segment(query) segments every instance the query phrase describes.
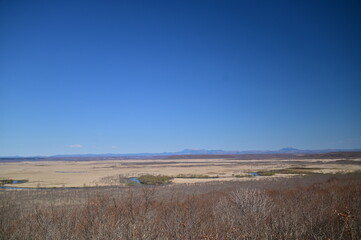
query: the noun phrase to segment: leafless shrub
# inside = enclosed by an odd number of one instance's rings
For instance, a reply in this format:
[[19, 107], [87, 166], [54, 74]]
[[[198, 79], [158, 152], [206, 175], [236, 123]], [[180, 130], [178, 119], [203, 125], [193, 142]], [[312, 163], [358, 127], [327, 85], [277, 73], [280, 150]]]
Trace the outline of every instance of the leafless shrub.
[[0, 239], [141, 239], [308, 239], [361, 239], [361, 175], [355, 174], [332, 177], [314, 175], [301, 178], [283, 179], [268, 181], [225, 183], [124, 188], [115, 187], [107, 188], [90, 188], [67, 190], [0, 191]]

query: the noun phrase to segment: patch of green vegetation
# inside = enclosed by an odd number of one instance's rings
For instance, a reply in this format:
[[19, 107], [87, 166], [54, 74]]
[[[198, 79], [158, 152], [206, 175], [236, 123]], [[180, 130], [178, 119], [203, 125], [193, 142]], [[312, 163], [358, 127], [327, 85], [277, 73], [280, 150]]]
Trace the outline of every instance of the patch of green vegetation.
[[293, 168], [289, 168], [287, 169], [301, 170], [319, 170], [322, 168], [312, 167], [314, 168], [302, 167], [291, 167]]
[[287, 169], [283, 169], [279, 170], [279, 173], [286, 174], [311, 174], [315, 172], [311, 171], [314, 169], [300, 168], [289, 168]]
[[219, 176], [211, 176], [203, 174], [179, 174], [175, 177], [178, 178], [219, 178]]
[[252, 175], [248, 174], [232, 174], [233, 177], [238, 178], [245, 178], [252, 177]]
[[261, 171], [256, 173], [260, 176], [272, 176], [276, 174], [277, 173], [273, 170], [271, 171]]
[[24, 179], [20, 180], [6, 179], [0, 179], [0, 185], [11, 184], [19, 184], [28, 182], [29, 181]]
[[13, 183], [12, 182], [12, 180], [5, 179], [1, 179], [0, 181], [0, 185], [9, 184]]
[[312, 174], [314, 173], [313, 170], [320, 170], [317, 168], [307, 168], [299, 167], [296, 167], [292, 168], [280, 169], [265, 171], [261, 171], [257, 172], [258, 175], [263, 176], [271, 176], [277, 174]]
[[169, 176], [163, 175], [154, 175], [146, 174], [148, 175], [143, 175], [138, 178], [141, 183], [147, 185], [159, 185], [171, 183], [171, 180], [174, 178]]

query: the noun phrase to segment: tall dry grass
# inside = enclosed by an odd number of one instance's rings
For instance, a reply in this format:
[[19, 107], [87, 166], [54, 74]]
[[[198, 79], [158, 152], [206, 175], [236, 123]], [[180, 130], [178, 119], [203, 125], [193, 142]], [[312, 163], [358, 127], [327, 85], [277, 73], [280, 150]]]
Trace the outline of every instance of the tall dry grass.
[[124, 188], [36, 191], [1, 191], [0, 196], [0, 239], [158, 239], [361, 239], [361, 174], [336, 176], [309, 176], [305, 178], [285, 179], [274, 181], [231, 183], [201, 184], [189, 186], [146, 187]]

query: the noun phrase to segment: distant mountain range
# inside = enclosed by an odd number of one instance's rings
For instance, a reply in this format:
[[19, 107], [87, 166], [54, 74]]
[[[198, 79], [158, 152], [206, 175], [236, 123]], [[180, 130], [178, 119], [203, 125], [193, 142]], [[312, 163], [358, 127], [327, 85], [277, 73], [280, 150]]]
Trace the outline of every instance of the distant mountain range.
[[330, 149], [308, 150], [304, 150], [290, 147], [286, 147], [278, 150], [260, 150], [238, 151], [217, 150], [199, 149], [185, 149], [181, 151], [175, 152], [149, 153], [136, 153], [114, 154], [110, 153], [106, 154], [67, 154], [48, 156], [40, 156], [24, 157], [18, 156], [4, 157], [0, 157], [0, 159], [30, 158], [32, 159], [53, 158], [109, 158], [133, 158], [150, 157], [148, 158], [157, 157], [162, 157], [180, 155], [216, 155], [239, 154], [320, 154], [334, 152], [361, 152], [361, 149]]
[[50, 157], [135, 157], [140, 156], [138, 157], [145, 156], [149, 157], [156, 156], [161, 156], [184, 155], [209, 155], [240, 154], [315, 154], [319, 153], [340, 152], [361, 152], [361, 149], [330, 149], [308, 150], [303, 150], [295, 148], [290, 147], [286, 147], [278, 150], [261, 150], [239, 151], [216, 150], [200, 149], [185, 149], [181, 151], [175, 152], [150, 153], [142, 153], [120, 154], [79, 154], [59, 155], [55, 155]]

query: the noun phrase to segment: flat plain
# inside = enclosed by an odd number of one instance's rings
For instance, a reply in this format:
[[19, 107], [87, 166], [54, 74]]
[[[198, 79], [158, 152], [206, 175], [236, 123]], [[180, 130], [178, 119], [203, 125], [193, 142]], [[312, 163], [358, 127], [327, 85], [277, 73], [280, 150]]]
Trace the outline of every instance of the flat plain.
[[[27, 182], [15, 184], [5, 184], [5, 186], [30, 188], [77, 187], [124, 185], [119, 179], [126, 179], [148, 174], [153, 175], [165, 175], [173, 177], [172, 184], [184, 184], [215, 181], [232, 181], [257, 180], [266, 178], [285, 177], [308, 173], [347, 173], [361, 170], [361, 153], [330, 153], [326, 154], [292, 154], [274, 155], [260, 154], [238, 155], [192, 155], [174, 156], [144, 159], [105, 159], [93, 158], [81, 159], [77, 158], [29, 160], [24, 159], [20, 161], [0, 161], [0, 179], [27, 180]], [[273, 173], [262, 176], [251, 176], [252, 173], [262, 173]]]
[[[0, 239], [141, 239], [303, 239], [361, 239], [361, 153], [332, 153], [328, 154], [286, 155], [194, 155], [161, 157], [145, 159], [111, 159], [87, 158], [2, 160], [0, 164], [1, 187], [0, 192]], [[162, 182], [167, 185], [158, 184], [158, 180], [170, 178], [150, 175], [165, 175], [173, 177], [172, 183]], [[131, 177], [137, 177], [143, 184], [129, 182]], [[152, 185], [143, 179], [157, 179], [156, 185]]]

